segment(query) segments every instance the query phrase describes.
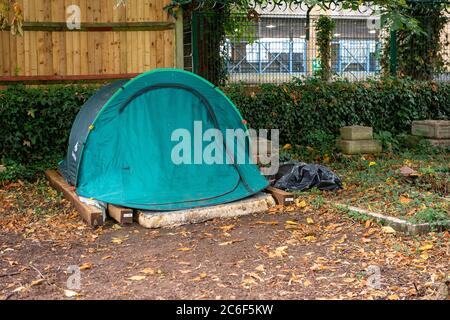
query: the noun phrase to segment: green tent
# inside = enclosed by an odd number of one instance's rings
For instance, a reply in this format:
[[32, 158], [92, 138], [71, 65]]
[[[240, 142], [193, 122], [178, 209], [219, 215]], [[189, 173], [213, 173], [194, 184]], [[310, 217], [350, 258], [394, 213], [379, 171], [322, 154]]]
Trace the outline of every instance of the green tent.
[[[70, 184], [75, 186], [78, 195], [118, 205], [149, 210], [174, 210], [226, 203], [250, 196], [264, 189], [269, 184], [250, 159], [248, 134], [243, 144], [240, 139], [212, 139], [206, 142], [200, 132], [202, 151], [209, 145], [215, 147], [211, 155], [222, 152], [227, 161], [211, 163], [205, 161], [173, 162], [174, 151], [183, 143], [199, 144], [197, 131], [199, 122], [203, 133], [213, 128], [225, 137], [230, 129], [240, 129], [247, 134], [247, 129], [239, 112], [233, 104], [217, 87], [193, 73], [175, 69], [158, 69], [141, 75], [131, 80], [119, 80], [100, 89], [86, 102], [75, 119], [70, 136], [67, 156], [60, 164], [59, 171]], [[174, 140], [173, 133], [180, 129], [191, 134], [192, 141]], [[181, 159], [190, 159], [183, 148], [179, 153]]]

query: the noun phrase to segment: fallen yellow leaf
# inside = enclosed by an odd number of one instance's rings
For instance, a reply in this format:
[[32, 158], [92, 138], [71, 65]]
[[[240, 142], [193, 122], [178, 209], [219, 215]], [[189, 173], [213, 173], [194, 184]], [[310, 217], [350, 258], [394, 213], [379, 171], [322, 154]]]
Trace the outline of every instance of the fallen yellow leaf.
[[227, 232], [231, 230], [236, 226], [232, 224], [233, 225], [228, 225], [219, 227], [219, 230], [220, 228], [223, 232]]
[[191, 280], [194, 281], [199, 281], [207, 277], [207, 274], [205, 273], [200, 273], [199, 276]]
[[183, 248], [179, 248], [176, 250], [181, 251], [188, 251], [192, 250], [192, 248], [182, 247]]
[[64, 290], [64, 292], [65, 296], [70, 298], [73, 297], [77, 296], [78, 294], [77, 292], [70, 290]]
[[413, 200], [409, 198], [404, 196], [400, 196], [399, 200], [400, 202], [400, 203], [404, 204], [408, 204]]
[[79, 268], [81, 271], [91, 269], [92, 267], [92, 263], [88, 262], [87, 263], [83, 263]]
[[271, 225], [278, 225], [278, 222], [276, 221], [257, 221], [256, 224]]
[[294, 282], [296, 283], [300, 282], [299, 276], [298, 276], [294, 273], [292, 273], [290, 278], [288, 282], [288, 285], [290, 285]]
[[264, 266], [263, 264], [260, 265], [255, 268], [255, 270], [262, 272], [264, 272], [265, 271]]
[[319, 264], [315, 263], [314, 265], [310, 267], [310, 270], [314, 271], [318, 271], [330, 269], [331, 268], [322, 264]]
[[155, 274], [155, 270], [151, 268], [146, 268], [142, 270], [139, 272], [146, 274]]
[[421, 251], [424, 251], [429, 250], [433, 248], [433, 245], [431, 244], [427, 244], [422, 246], [418, 249]]
[[426, 253], [421, 254], [420, 256], [423, 260], [427, 260], [429, 257], [430, 256]]
[[314, 224], [314, 220], [312, 218], [308, 217], [306, 220], [308, 224]]
[[286, 250], [288, 249], [288, 246], [282, 246], [277, 248], [273, 251], [268, 253], [269, 257], [269, 258], [273, 258], [286, 256], [287, 254]]
[[113, 243], [117, 244], [121, 244], [127, 239], [125, 238], [121, 238], [113, 237], [111, 241]]
[[384, 226], [383, 228], [382, 226], [382, 230], [384, 233], [393, 234], [397, 232], [391, 227], [389, 226]]
[[242, 281], [242, 286], [246, 287], [250, 287], [252, 285], [257, 284], [257, 283], [254, 278], [250, 277], [246, 278]]
[[246, 239], [236, 239], [228, 241], [220, 243], [219, 242], [219, 246], [222, 246], [232, 244], [238, 242], [244, 241]]
[[340, 244], [346, 241], [347, 237], [348, 236], [344, 234], [340, 239], [336, 241], [336, 242]]
[[147, 277], [145, 276], [141, 276], [137, 275], [135, 276], [129, 277], [128, 280], [136, 281], [140, 281], [145, 279]]
[[38, 279], [36, 280], [35, 280], [31, 282], [31, 286], [39, 285], [40, 284], [44, 282], [46, 280], [42, 279]]
[[307, 205], [305, 200], [303, 200], [297, 199], [296, 202], [296, 206], [300, 208], [305, 208]]

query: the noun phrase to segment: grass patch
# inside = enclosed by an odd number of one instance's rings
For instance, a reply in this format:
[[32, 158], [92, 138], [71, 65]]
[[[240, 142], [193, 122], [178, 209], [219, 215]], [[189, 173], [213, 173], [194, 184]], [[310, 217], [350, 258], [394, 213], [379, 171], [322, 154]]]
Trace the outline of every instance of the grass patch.
[[[447, 185], [449, 181], [450, 165], [450, 153], [446, 150], [426, 150], [406, 151], [395, 154], [388, 154], [357, 156], [346, 156], [339, 154], [335, 154], [330, 161], [320, 161], [340, 176], [343, 182], [344, 189], [322, 194], [320, 199], [315, 191], [308, 191], [309, 201], [313, 207], [319, 206], [324, 197], [329, 202], [340, 203], [399, 218], [415, 223], [432, 223], [436, 225], [446, 224], [450, 219], [450, 201], [444, 197], [448, 196]], [[418, 176], [413, 178], [404, 178], [398, 170], [405, 164], [418, 172]], [[360, 213], [355, 213], [341, 207], [338, 211], [344, 211], [352, 217], [365, 221]]]

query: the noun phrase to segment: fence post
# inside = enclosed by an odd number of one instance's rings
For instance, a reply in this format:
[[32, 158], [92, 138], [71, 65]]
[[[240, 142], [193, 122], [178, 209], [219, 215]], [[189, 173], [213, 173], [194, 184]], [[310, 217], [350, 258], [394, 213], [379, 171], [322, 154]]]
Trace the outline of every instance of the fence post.
[[397, 56], [397, 34], [396, 30], [391, 30], [390, 33], [390, 71], [391, 75], [395, 77], [397, 74], [397, 63], [398, 65]]
[[192, 27], [191, 25], [192, 31], [192, 35], [191, 33], [192, 41], [192, 59], [193, 63], [192, 68], [193, 73], [198, 73], [199, 69], [199, 60], [198, 39], [198, 25], [199, 27], [198, 20], [198, 15], [196, 11], [193, 11], [192, 14]]
[[292, 74], [293, 70], [293, 63], [294, 45], [292, 37], [291, 37], [289, 41], [289, 74]]
[[259, 74], [262, 74], [262, 66], [261, 49], [261, 41], [259, 38], [258, 45], [258, 70]]
[[174, 49], [175, 53], [174, 55], [175, 59], [174, 63], [176, 68], [180, 69], [184, 69], [184, 28], [183, 15], [183, 11], [184, 10], [180, 9], [177, 13], [175, 25], [175, 44]]

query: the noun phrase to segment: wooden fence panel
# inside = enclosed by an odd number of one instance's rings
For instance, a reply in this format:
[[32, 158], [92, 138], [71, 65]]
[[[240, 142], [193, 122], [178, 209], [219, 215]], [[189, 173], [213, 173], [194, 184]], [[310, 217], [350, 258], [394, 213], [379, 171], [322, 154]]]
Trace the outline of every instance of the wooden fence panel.
[[[12, 36], [9, 30], [0, 31], [0, 81], [33, 80], [87, 79], [129, 76], [156, 68], [175, 66], [175, 19], [162, 9], [171, 0], [124, 0], [125, 5], [116, 7], [116, 0], [18, 0], [24, 11], [24, 36]], [[69, 30], [66, 25], [66, 9], [71, 5], [76, 5], [80, 7], [81, 30]]]

